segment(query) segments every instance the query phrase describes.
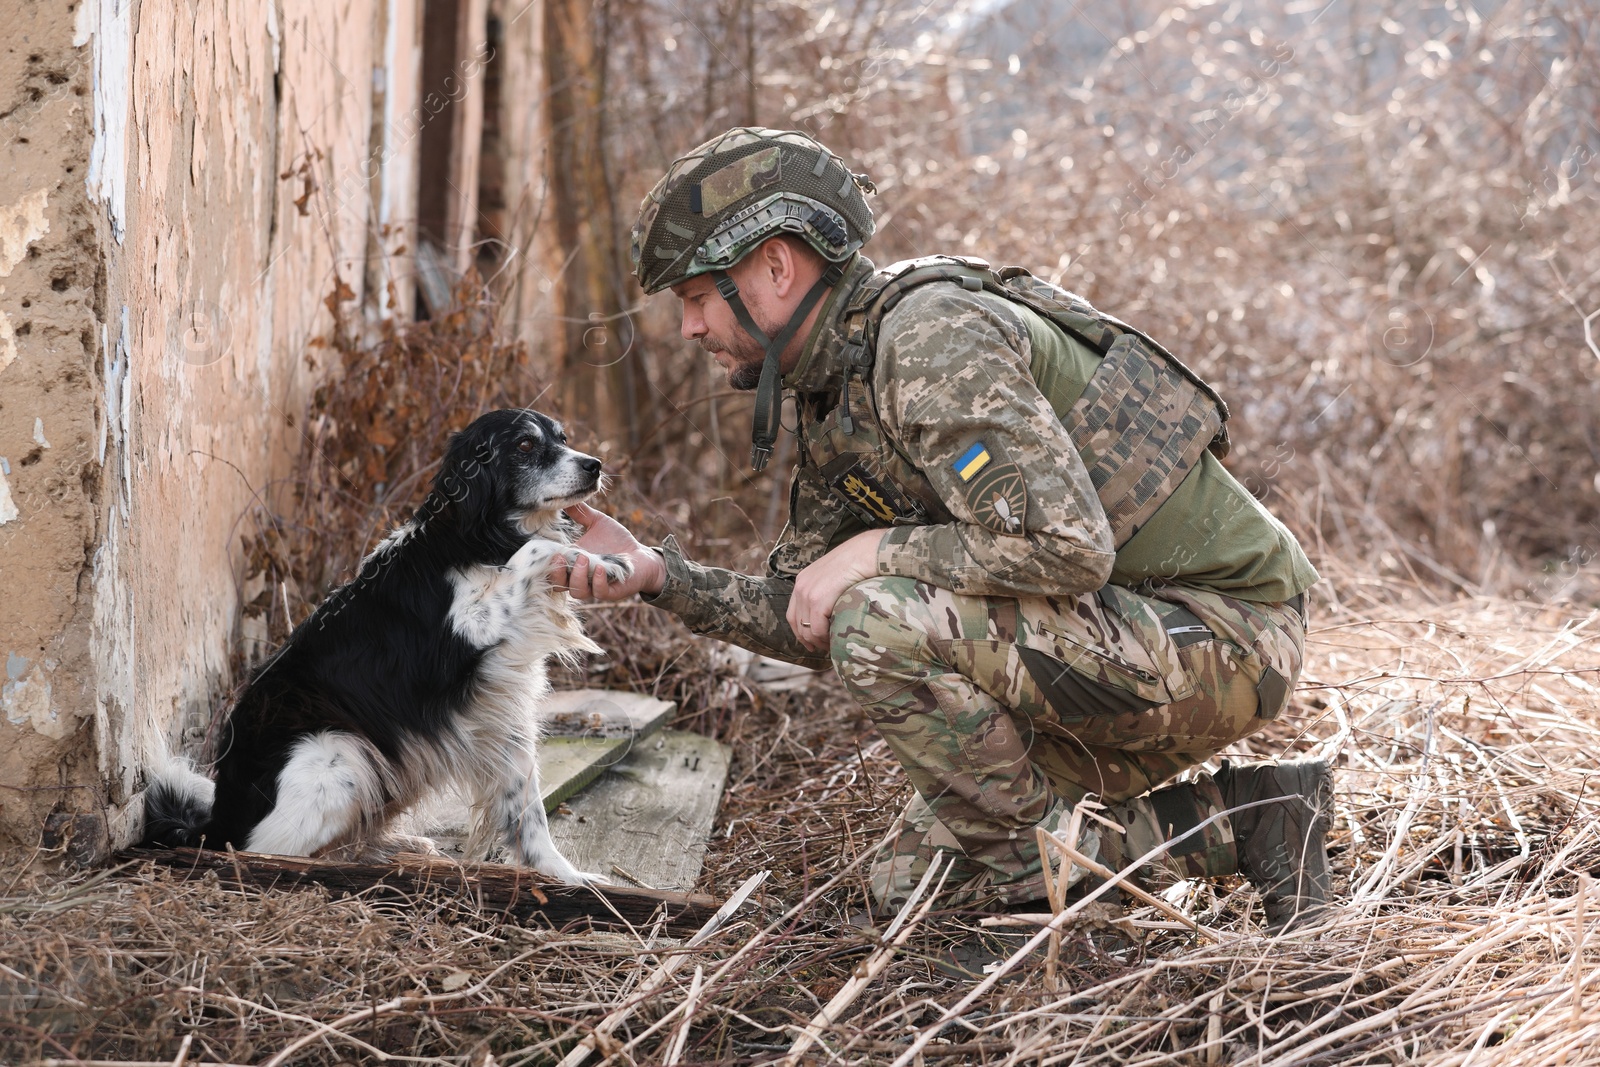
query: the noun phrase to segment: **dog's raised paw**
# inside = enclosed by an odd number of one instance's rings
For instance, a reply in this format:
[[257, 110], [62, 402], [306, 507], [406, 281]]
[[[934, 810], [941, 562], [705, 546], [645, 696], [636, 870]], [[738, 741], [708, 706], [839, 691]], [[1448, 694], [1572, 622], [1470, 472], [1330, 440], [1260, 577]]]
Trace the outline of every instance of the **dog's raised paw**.
[[598, 557], [604, 569], [608, 583], [616, 584], [624, 581], [633, 574], [633, 563], [624, 556], [612, 554], [606, 554]]

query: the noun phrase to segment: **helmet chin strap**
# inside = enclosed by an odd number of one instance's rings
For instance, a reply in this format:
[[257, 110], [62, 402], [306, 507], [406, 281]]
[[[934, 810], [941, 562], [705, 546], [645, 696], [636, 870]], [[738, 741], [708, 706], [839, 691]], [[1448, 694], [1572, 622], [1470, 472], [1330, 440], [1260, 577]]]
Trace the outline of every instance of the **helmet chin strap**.
[[779, 367], [781, 355], [824, 294], [842, 279], [845, 270], [841, 264], [829, 263], [827, 269], [804, 296], [787, 323], [775, 337], [769, 338], [750, 314], [733, 279], [724, 271], [712, 271], [712, 277], [720, 294], [730, 307], [741, 327], [765, 349], [761, 376], [757, 385], [752, 437], [752, 469], [760, 472], [767, 465], [777, 434], [781, 396]]

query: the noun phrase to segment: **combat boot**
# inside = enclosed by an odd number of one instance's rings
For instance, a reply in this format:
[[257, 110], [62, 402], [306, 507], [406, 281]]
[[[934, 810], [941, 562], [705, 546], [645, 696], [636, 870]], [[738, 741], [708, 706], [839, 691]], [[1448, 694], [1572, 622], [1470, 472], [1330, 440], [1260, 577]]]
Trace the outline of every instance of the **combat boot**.
[[1225, 761], [1214, 777], [1227, 808], [1283, 797], [1279, 803], [1264, 804], [1231, 814], [1241, 871], [1257, 886], [1264, 900], [1268, 930], [1278, 934], [1310, 921], [1325, 910], [1330, 891], [1326, 841], [1333, 805], [1331, 769], [1325, 759], [1311, 758], [1289, 761], [1272, 761], [1234, 766]]

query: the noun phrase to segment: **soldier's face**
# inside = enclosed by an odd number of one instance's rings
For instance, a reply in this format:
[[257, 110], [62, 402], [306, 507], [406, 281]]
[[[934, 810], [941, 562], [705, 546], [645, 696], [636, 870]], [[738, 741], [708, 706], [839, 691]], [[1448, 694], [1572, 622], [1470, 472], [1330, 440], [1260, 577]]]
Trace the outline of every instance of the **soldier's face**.
[[[765, 354], [762, 346], [742, 328], [709, 276], [700, 275], [672, 287], [673, 292], [681, 301], [681, 334], [687, 340], [695, 341], [706, 351], [712, 353], [716, 361], [726, 372], [729, 385], [735, 389], [752, 390], [758, 386]], [[742, 277], [737, 265], [730, 273], [740, 288], [742, 298], [753, 319], [770, 336], [783, 325], [772, 321], [759, 277]]]

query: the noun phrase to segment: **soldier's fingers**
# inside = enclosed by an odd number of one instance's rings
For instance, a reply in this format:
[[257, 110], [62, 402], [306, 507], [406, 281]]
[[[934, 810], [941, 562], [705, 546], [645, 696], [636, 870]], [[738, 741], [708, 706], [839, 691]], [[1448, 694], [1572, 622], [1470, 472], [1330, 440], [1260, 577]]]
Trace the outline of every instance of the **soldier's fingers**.
[[797, 595], [792, 597], [786, 617], [792, 630], [800, 644], [808, 649], [811, 647], [809, 629], [805, 624], [808, 620], [808, 614], [804, 607], [801, 596]]
[[815, 616], [811, 633], [815, 642], [814, 651], [824, 651], [830, 643], [829, 629], [831, 619], [825, 611], [818, 611]]
[[825, 619], [819, 625], [820, 615], [813, 606], [807, 605], [801, 617], [801, 638], [804, 645], [812, 651], [820, 651], [822, 641], [821, 634], [825, 632]]
[[593, 595], [592, 588], [593, 578], [588, 565], [588, 557], [581, 554], [575, 558], [572, 568], [572, 577], [570, 585], [572, 593], [580, 599], [591, 599]]

